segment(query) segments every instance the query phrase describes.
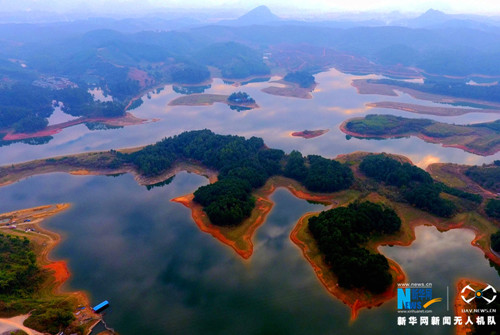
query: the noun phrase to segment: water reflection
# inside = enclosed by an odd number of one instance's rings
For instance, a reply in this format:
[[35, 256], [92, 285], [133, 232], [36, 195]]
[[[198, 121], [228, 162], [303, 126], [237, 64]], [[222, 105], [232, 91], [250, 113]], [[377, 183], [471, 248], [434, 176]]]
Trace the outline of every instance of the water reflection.
[[[360, 95], [351, 84], [352, 80], [358, 78], [380, 78], [374, 75], [362, 77], [344, 74], [333, 69], [316, 75], [317, 89], [313, 92], [314, 98], [309, 100], [274, 96], [259, 91], [273, 84], [265, 82], [248, 84], [242, 89], [255, 99], [261, 108], [253, 110], [236, 113], [223, 104], [197, 107], [183, 106], [168, 106], [168, 102], [179, 96], [170, 85], [159, 91], [151, 92], [150, 99], [133, 111], [137, 117], [150, 119], [157, 118], [159, 122], [105, 131], [91, 132], [82, 125], [71, 127], [54, 136], [51, 142], [43, 146], [31, 147], [21, 143], [16, 143], [0, 148], [0, 164], [5, 164], [58, 155], [87, 151], [108, 150], [114, 148], [129, 147], [148, 144], [183, 131], [208, 128], [218, 133], [263, 137], [268, 146], [282, 149], [288, 152], [294, 149], [299, 150], [306, 154], [318, 154], [330, 157], [359, 150], [377, 152], [384, 151], [408, 156], [415, 162], [420, 162], [430, 155], [436, 156], [443, 162], [478, 164], [500, 158], [500, 152], [493, 156], [483, 157], [468, 153], [456, 148], [444, 148], [437, 144], [427, 143], [417, 138], [385, 140], [387, 141], [346, 140], [344, 134], [337, 128], [346, 118], [363, 116], [369, 113], [389, 113], [400, 116], [411, 117], [421, 117], [408, 112], [375, 108], [369, 109], [365, 107], [365, 103], [383, 100], [442, 106], [431, 102], [423, 102], [404, 94], [397, 97], [387, 97], [375, 95]], [[444, 122], [464, 123], [492, 121], [498, 117], [494, 114], [477, 113], [458, 116], [453, 118], [429, 116], [424, 117]], [[323, 129], [329, 128], [330, 132], [320, 137], [309, 140], [289, 137], [289, 132], [307, 129]], [[230, 94], [238, 89], [226, 84], [216, 78], [210, 87], [204, 93]], [[274, 76], [271, 80], [280, 79]]]
[[[388, 302], [381, 307], [361, 312], [358, 321], [349, 325], [349, 309], [326, 292], [298, 248], [289, 239], [289, 233], [301, 215], [309, 211], [321, 211], [324, 206], [297, 199], [285, 189], [279, 189], [271, 196], [275, 204], [266, 223], [256, 232], [254, 256], [246, 263], [230, 249], [196, 227], [187, 208], [168, 200], [193, 191], [208, 180], [195, 174], [180, 173], [167, 185], [148, 190], [136, 183], [131, 175], [106, 176], [74, 176], [59, 173], [33, 177], [0, 189], [0, 212], [58, 202], [72, 202], [71, 209], [52, 218], [47, 224], [49, 228], [63, 233], [64, 240], [53, 254], [53, 258], [66, 259], [73, 274], [68, 288], [87, 290], [93, 302], [109, 299], [113, 307], [107, 311], [106, 320], [122, 334], [290, 334], [398, 334], [402, 331], [397, 326], [395, 301]], [[441, 234], [433, 228], [417, 228], [417, 241], [409, 247], [381, 248], [382, 252], [402, 265], [412, 281], [433, 281], [438, 295], [459, 276], [471, 276], [499, 286], [498, 276], [478, 250], [470, 245], [472, 233], [459, 230]], [[453, 328], [429, 328], [429, 334], [451, 334]], [[407, 328], [404, 334], [419, 334], [420, 330]]]
[[203, 93], [208, 89], [212, 86], [211, 85], [195, 86], [178, 86], [174, 85], [173, 87], [173, 91], [179, 94], [187, 95], [192, 94], [198, 94]]

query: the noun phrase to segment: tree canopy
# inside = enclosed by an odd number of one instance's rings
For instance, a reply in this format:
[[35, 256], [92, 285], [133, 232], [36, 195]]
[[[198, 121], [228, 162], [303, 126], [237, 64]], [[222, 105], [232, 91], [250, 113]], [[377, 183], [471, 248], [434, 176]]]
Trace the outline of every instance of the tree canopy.
[[478, 195], [459, 190], [434, 181], [430, 175], [425, 171], [409, 163], [402, 163], [395, 159], [382, 154], [375, 155], [371, 154], [366, 156], [362, 161], [360, 165], [360, 170], [366, 175], [378, 181], [398, 188], [406, 201], [418, 208], [422, 209], [439, 216], [446, 217], [450, 217], [456, 212], [457, 208], [452, 201], [439, 197], [442, 192], [468, 200], [476, 203], [481, 203], [482, 197]]
[[323, 158], [319, 156], [307, 156], [307, 167], [303, 164], [303, 174], [296, 175], [290, 172], [296, 161], [305, 160], [299, 152], [293, 152], [286, 156], [282, 150], [266, 148], [262, 139], [255, 137], [248, 139], [239, 136], [223, 135], [217, 135], [208, 130], [186, 132], [169, 138], [130, 154], [117, 154], [117, 159], [124, 163], [131, 163], [143, 174], [147, 176], [156, 176], [167, 170], [178, 160], [194, 160], [207, 167], [219, 170], [219, 179], [216, 183], [199, 188], [195, 193], [195, 201], [203, 205], [204, 209], [212, 223], [218, 225], [234, 225], [239, 223], [249, 216], [256, 203], [250, 192], [264, 185], [268, 178], [274, 175], [284, 175], [303, 183], [310, 191], [331, 192], [348, 188], [352, 183], [354, 178], [349, 167], [336, 161]]
[[389, 271], [389, 265], [387, 260], [383, 255], [371, 253], [361, 246], [373, 235], [392, 234], [400, 230], [401, 221], [397, 214], [392, 209], [379, 204], [367, 201], [353, 203], [346, 207], [340, 207], [325, 211], [314, 217], [310, 218], [308, 224], [309, 230], [318, 244], [318, 248], [324, 256], [325, 262], [337, 276], [339, 285], [345, 288], [359, 288], [366, 289], [373, 293], [383, 293], [393, 281]]

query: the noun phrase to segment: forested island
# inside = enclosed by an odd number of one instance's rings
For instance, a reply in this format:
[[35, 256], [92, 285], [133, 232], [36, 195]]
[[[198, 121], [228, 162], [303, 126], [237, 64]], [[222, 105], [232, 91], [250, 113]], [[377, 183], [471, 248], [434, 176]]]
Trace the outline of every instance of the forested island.
[[213, 94], [191, 94], [179, 97], [169, 102], [169, 106], [204, 106], [211, 105], [214, 103], [223, 103], [228, 105], [231, 109], [242, 110], [250, 109], [259, 108], [254, 99], [244, 92], [238, 91], [240, 92], [235, 92], [229, 95]]
[[302, 88], [313, 88], [316, 84], [314, 76], [309, 73], [305, 71], [294, 71], [296, 72], [291, 72], [284, 76], [283, 80], [288, 82], [297, 84]]
[[262, 89], [263, 92], [273, 95], [280, 96], [299, 98], [304, 99], [311, 99], [312, 97], [311, 93], [316, 87], [315, 77], [308, 72], [304, 71], [296, 71], [290, 72], [281, 80], [275, 82], [284, 85], [284, 87], [272, 86]]
[[[401, 271], [376, 252], [376, 245], [387, 243], [395, 244], [412, 236], [408, 231], [416, 225], [428, 222], [444, 230], [455, 228], [468, 227], [478, 232], [477, 238], [478, 244], [491, 260], [498, 261], [488, 250], [495, 238], [490, 236], [499, 229], [478, 214], [484, 202], [481, 196], [435, 181], [429, 173], [413, 165], [405, 159], [383, 154], [353, 154], [334, 160], [315, 155], [304, 156], [297, 150], [287, 154], [281, 150], [266, 147], [262, 139], [254, 137], [248, 139], [238, 136], [215, 134], [207, 129], [182, 133], [141, 148], [58, 157], [0, 167], [0, 186], [35, 174], [62, 171], [78, 174], [110, 174], [133, 172], [141, 183], [154, 185], [172, 177], [172, 170], [186, 169], [210, 176], [211, 183], [194, 191], [194, 195], [181, 201], [193, 210], [193, 216], [199, 227], [231, 246], [246, 259], [252, 254], [251, 236], [257, 227], [263, 223], [272, 206], [267, 198], [278, 185], [286, 187], [299, 197], [334, 205], [335, 209], [328, 210], [316, 216], [309, 214], [308, 229], [293, 234], [293, 239], [304, 251], [308, 248], [319, 248], [321, 258], [308, 258], [314, 267], [327, 267], [334, 275], [332, 281], [325, 285], [334, 294], [350, 305], [361, 299], [363, 303], [357, 303], [355, 309], [379, 304], [393, 296], [394, 279], [402, 280]], [[375, 280], [368, 282], [359, 274], [362, 268], [370, 273]], [[251, 245], [240, 253], [241, 243], [234, 239], [244, 238]], [[423, 217], [427, 221], [412, 221], [412, 217]], [[379, 298], [365, 297], [365, 292], [370, 292]], [[334, 240], [339, 232], [344, 239]], [[346, 262], [334, 263], [339, 257]], [[474, 225], [481, 221], [481, 230]], [[337, 283], [342, 291], [335, 288]], [[473, 220], [467, 219], [472, 214]]]
[[351, 136], [363, 138], [387, 138], [411, 136], [416, 136], [428, 142], [435, 143], [440, 143], [444, 146], [455, 147], [483, 156], [492, 155], [500, 150], [500, 120], [484, 123], [480, 123], [468, 125], [459, 125], [443, 123], [427, 119], [412, 119], [390, 115], [377, 115], [373, 114], [362, 118], [356, 118], [345, 121], [339, 128], [345, 133]]

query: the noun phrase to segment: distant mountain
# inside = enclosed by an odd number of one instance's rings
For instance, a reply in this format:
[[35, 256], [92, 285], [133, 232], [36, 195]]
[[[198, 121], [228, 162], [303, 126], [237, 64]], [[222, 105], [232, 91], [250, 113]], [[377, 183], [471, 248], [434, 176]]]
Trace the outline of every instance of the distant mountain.
[[393, 24], [415, 28], [467, 28], [485, 30], [492, 26], [498, 25], [499, 23], [485, 16], [461, 14], [447, 14], [438, 10], [430, 9], [416, 18], [399, 20], [400, 21], [394, 21]]
[[224, 20], [219, 22], [219, 24], [226, 25], [237, 26], [258, 25], [274, 23], [282, 20], [281, 18], [272, 13], [270, 9], [266, 6], [262, 5], [262, 6], [257, 7], [236, 19], [234, 20]]
[[238, 22], [244, 24], [259, 24], [272, 22], [281, 20], [280, 18], [271, 12], [271, 11], [268, 7], [263, 5], [255, 8], [237, 19]]

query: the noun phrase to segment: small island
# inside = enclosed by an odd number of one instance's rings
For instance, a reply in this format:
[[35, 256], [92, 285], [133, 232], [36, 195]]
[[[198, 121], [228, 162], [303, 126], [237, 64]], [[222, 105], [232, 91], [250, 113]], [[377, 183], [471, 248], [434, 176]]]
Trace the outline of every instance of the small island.
[[169, 106], [205, 106], [212, 105], [215, 103], [222, 103], [226, 104], [233, 109], [241, 108], [242, 110], [246, 109], [250, 109], [259, 108], [254, 99], [250, 97], [247, 93], [243, 92], [235, 92], [230, 95], [210, 94], [192, 94], [179, 97], [169, 102]]
[[291, 136], [298, 137], [302, 137], [306, 139], [310, 139], [318, 137], [328, 132], [330, 130], [328, 129], [321, 129], [317, 130], [306, 130], [297, 132], [293, 132], [292, 131]]
[[305, 99], [312, 99], [311, 93], [315, 88], [317, 84], [316, 84], [314, 76], [309, 73], [305, 71], [297, 71], [288, 73], [282, 80], [274, 82], [283, 85], [282, 87], [273, 86], [262, 89], [261, 91], [269, 94], [278, 96], [291, 97]]
[[497, 138], [500, 134], [500, 120], [492, 122], [482, 123], [467, 125], [459, 125], [443, 123], [427, 119], [412, 119], [390, 115], [368, 115], [363, 118], [355, 118], [345, 121], [339, 128], [348, 135], [360, 138], [374, 138], [379, 139], [415, 136], [427, 142], [434, 143], [441, 143], [443, 146], [459, 148], [465, 151], [484, 156], [493, 155], [500, 150], [500, 143]]

